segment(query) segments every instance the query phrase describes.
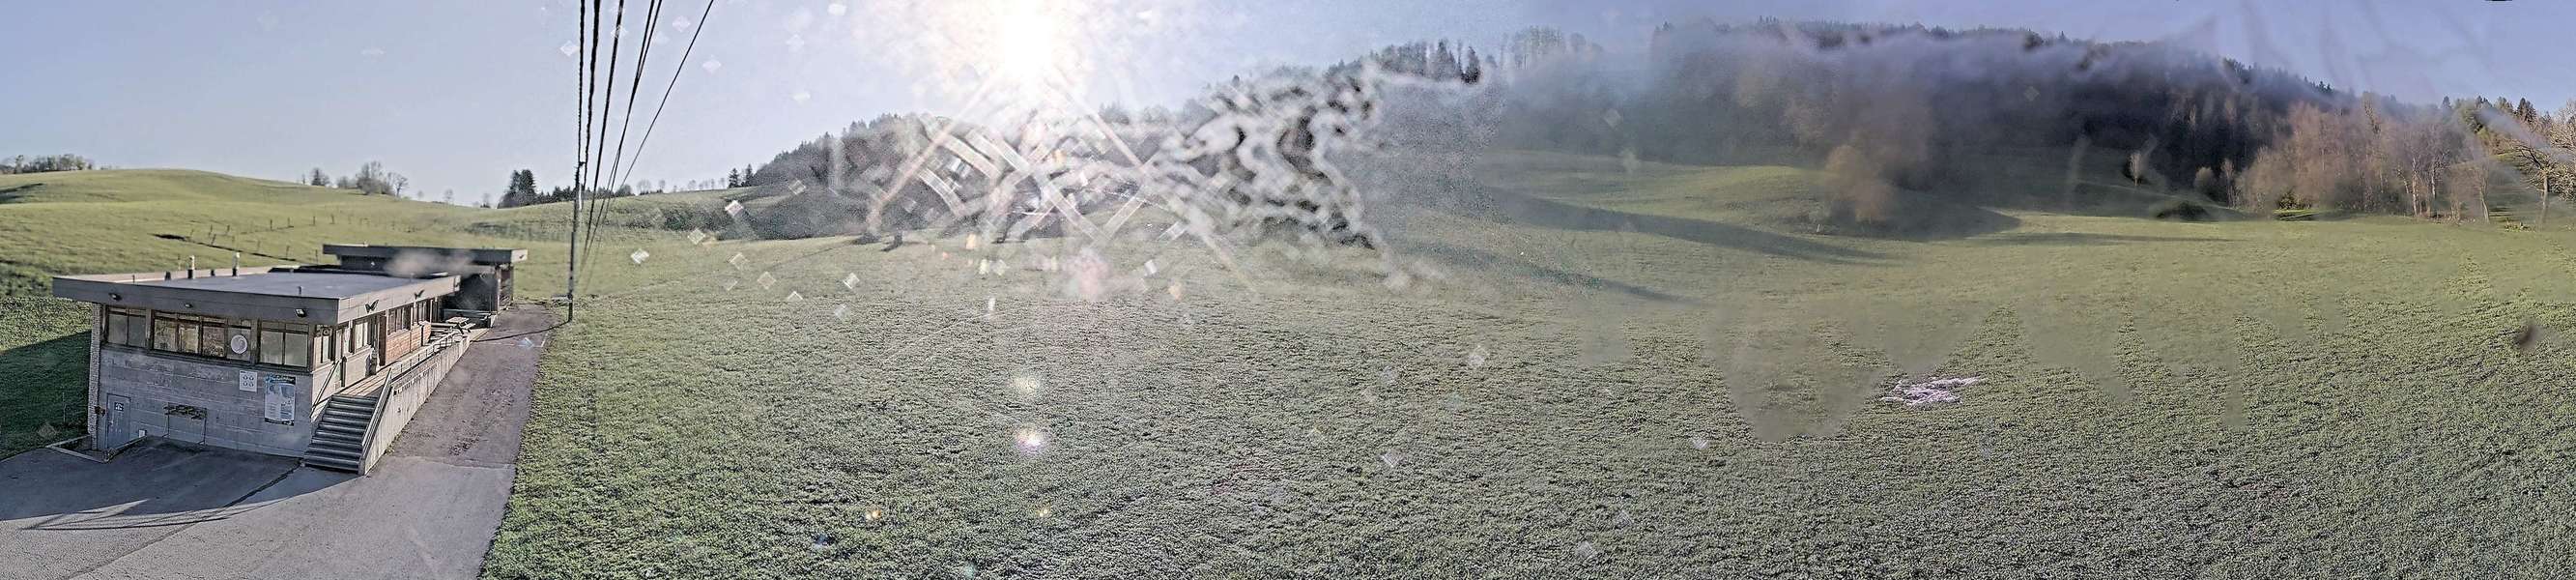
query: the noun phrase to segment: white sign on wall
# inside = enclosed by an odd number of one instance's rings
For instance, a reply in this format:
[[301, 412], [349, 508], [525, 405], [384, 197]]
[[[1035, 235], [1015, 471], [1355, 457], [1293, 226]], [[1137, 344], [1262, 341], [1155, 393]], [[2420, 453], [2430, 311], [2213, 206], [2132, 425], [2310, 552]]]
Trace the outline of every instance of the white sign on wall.
[[238, 375], [238, 390], [244, 392], [255, 392], [260, 390], [258, 379], [258, 373], [251, 371], [241, 371]]
[[265, 396], [264, 413], [264, 420], [291, 425], [296, 418], [296, 404], [292, 393], [295, 383], [294, 377], [288, 376], [269, 375], [264, 377]]
[[250, 347], [250, 342], [247, 335], [239, 334], [235, 334], [230, 337], [229, 346], [231, 354], [240, 355], [247, 354]]

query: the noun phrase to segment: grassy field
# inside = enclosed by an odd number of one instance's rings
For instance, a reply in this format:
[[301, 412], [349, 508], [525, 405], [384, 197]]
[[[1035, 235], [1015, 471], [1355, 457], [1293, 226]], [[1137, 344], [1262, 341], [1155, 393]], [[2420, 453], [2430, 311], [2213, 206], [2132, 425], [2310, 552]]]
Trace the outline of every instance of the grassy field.
[[[361, 243], [537, 247], [561, 243], [563, 206], [481, 210], [189, 170], [111, 170], [0, 176], [0, 371], [0, 428], [0, 456], [80, 434], [89, 307], [48, 297], [50, 275], [185, 269], [191, 257], [202, 268], [228, 267], [238, 251], [244, 266], [331, 262], [318, 253], [323, 243]], [[640, 198], [612, 205], [618, 217], [600, 235], [612, 241], [637, 238], [636, 230], [661, 220], [662, 207], [674, 204], [706, 205], [708, 200]], [[560, 276], [523, 276], [521, 296], [561, 292]], [[540, 250], [532, 253], [531, 272], [561, 272], [564, 257]]]
[[[2576, 328], [2569, 235], [2370, 219], [2194, 223], [1969, 207], [1979, 227], [1907, 239], [1807, 235], [1784, 206], [1813, 202], [1813, 174], [1786, 167], [1620, 166], [1610, 159], [1502, 156], [1484, 171], [1506, 206], [1580, 209], [1581, 219], [1381, 207], [1412, 281], [1384, 284], [1369, 252], [1237, 246], [1233, 269], [1192, 243], [1123, 239], [1089, 254], [1058, 239], [995, 245], [950, 238], [890, 246], [841, 238], [692, 244], [644, 199], [604, 247], [572, 325], [557, 334], [540, 378], [510, 510], [485, 566], [488, 578], [1325, 576], [1330, 577], [2568, 577], [2564, 546], [2576, 545], [2576, 491], [2564, 483], [2576, 441], [2576, 364], [2566, 340], [2515, 341], [2526, 323]], [[543, 207], [481, 212], [432, 207], [413, 219], [418, 242], [543, 247], [562, 232]], [[1912, 407], [1880, 400], [1898, 376], [1980, 379], [1952, 404]], [[73, 249], [31, 268], [156, 268], [186, 246], [120, 253]], [[0, 340], [45, 343], [77, 328], [12, 311]], [[527, 275], [522, 296], [560, 291], [546, 276]], [[693, 208], [740, 192], [660, 200]], [[537, 251], [532, 272], [561, 269], [561, 257]], [[30, 225], [0, 203], [0, 232]]]
[[[1492, 181], [1577, 207], [1626, 211], [1632, 226], [1591, 227], [1389, 211], [1402, 257], [1432, 274], [1391, 289], [1367, 265], [1376, 254], [1245, 247], [1231, 272], [1193, 246], [1124, 240], [1105, 249], [1105, 280], [1073, 274], [1081, 252], [1055, 241], [974, 246], [960, 238], [890, 247], [842, 239], [649, 245], [653, 258], [595, 275], [600, 293], [549, 352], [510, 514], [487, 563], [487, 577], [1263, 576], [1780, 577], [2566, 577], [2576, 495], [2562, 480], [2576, 452], [2576, 367], [2564, 342], [2512, 343], [2524, 323], [2576, 325], [2564, 284], [2570, 236], [2380, 220], [2190, 223], [2008, 210], [2009, 229], [1924, 241], [1808, 236], [1728, 210], [1777, 189], [1730, 189], [1799, 178], [1785, 167], [1619, 172], [1526, 162], [1495, 166]], [[1902, 367], [1930, 376], [1980, 378], [1955, 404], [1914, 408], [1879, 400]]]

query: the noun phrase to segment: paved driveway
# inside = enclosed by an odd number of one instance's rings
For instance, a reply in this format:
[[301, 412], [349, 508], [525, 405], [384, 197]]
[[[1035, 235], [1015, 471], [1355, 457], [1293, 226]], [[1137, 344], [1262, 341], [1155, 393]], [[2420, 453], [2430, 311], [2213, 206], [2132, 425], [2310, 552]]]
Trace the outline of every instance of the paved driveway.
[[[0, 580], [80, 578], [120, 579], [243, 578], [474, 578], [505, 507], [543, 335], [524, 348], [514, 339], [473, 345], [368, 478], [299, 466], [295, 460], [227, 450], [191, 450], [168, 444], [141, 445], [102, 465], [44, 449], [0, 461]], [[550, 321], [540, 311], [505, 313], [492, 337], [541, 328]]]

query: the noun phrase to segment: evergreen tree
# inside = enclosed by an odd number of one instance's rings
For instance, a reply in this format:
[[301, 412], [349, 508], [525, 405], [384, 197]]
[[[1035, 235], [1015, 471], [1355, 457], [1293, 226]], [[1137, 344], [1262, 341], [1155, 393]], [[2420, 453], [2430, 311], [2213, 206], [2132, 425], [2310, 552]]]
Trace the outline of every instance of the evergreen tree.
[[1470, 84], [1478, 83], [1484, 74], [1481, 62], [1474, 49], [1471, 47], [1466, 50], [1464, 67], [1460, 75], [1461, 80]]
[[531, 169], [522, 169], [511, 172], [510, 181], [502, 197], [501, 207], [514, 207], [528, 205], [539, 202], [536, 182]]

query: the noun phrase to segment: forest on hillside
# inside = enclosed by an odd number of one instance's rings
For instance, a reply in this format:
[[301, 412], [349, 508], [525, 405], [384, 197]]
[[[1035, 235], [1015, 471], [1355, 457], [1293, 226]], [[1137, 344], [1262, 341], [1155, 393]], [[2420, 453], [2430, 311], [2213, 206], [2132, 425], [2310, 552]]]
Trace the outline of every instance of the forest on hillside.
[[996, 186], [1012, 169], [967, 163], [978, 155], [933, 151], [952, 143], [1065, 153], [1115, 165], [1148, 157], [1204, 124], [1227, 97], [1266, 77], [1354, 75], [1366, 67], [1377, 79], [1434, 80], [1437, 92], [1401, 82], [1371, 95], [1411, 115], [1391, 115], [1380, 127], [1401, 152], [1460, 156], [1497, 148], [1556, 151], [1685, 164], [1774, 164], [1821, 168], [1835, 177], [1835, 215], [1860, 224], [1890, 221], [1903, 196], [1945, 196], [1980, 205], [2055, 208], [2093, 205], [2071, 175], [2050, 187], [1996, 177], [2113, 159], [2133, 186], [2261, 215], [2280, 210], [2324, 210], [2409, 215], [2425, 219], [2486, 218], [2490, 201], [2506, 193], [2541, 204], [2576, 193], [2576, 100], [2547, 113], [2525, 99], [2475, 97], [2420, 104], [2334, 87], [2299, 76], [2165, 44], [2093, 42], [2031, 31], [1764, 20], [1750, 23], [1678, 22], [1656, 28], [1641, 54], [1614, 53], [1579, 35], [1534, 27], [1489, 50], [1443, 39], [1388, 47], [1355, 60], [1315, 69], [1287, 69], [1213, 85], [1208, 98], [1177, 107], [1105, 107], [1088, 130], [1118, 134], [1124, 152], [1079, 139], [1042, 146], [1026, 130], [1008, 134], [964, 120], [917, 114], [890, 114], [800, 143], [728, 183], [842, 193], [836, 196], [802, 196], [785, 207], [818, 217], [771, 234], [793, 236], [858, 233], [848, 215], [918, 226], [939, 220], [921, 205], [944, 195]]

